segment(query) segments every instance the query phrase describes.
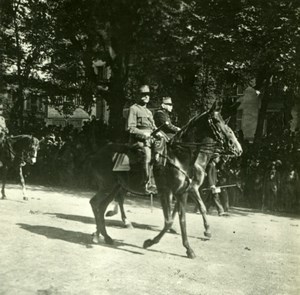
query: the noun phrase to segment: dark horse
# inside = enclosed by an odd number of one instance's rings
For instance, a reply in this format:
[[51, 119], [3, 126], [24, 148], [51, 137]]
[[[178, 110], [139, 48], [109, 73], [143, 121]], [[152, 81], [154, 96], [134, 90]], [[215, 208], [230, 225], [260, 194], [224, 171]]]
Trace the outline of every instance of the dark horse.
[[22, 186], [23, 198], [24, 200], [28, 200], [26, 194], [26, 190], [25, 181], [23, 176], [22, 167], [28, 164], [35, 164], [37, 156], [37, 152], [39, 148], [39, 140], [33, 136], [27, 135], [19, 135], [17, 136], [6, 136], [1, 144], [0, 149], [0, 160], [3, 166], [2, 185], [2, 189], [1, 191], [2, 195], [2, 199], [6, 199], [5, 189], [6, 179], [8, 169], [12, 167], [18, 169], [19, 173], [20, 181]]
[[[187, 251], [188, 258], [194, 258], [195, 254], [188, 242], [187, 236], [185, 211], [187, 196], [190, 195], [195, 201], [198, 206], [203, 218], [205, 230], [204, 234], [207, 236], [211, 235], [206, 216], [206, 209], [199, 193], [199, 189], [205, 177], [205, 168], [211, 157], [215, 152], [235, 156], [240, 156], [242, 152], [240, 145], [231, 129], [227, 126], [219, 113], [213, 107], [211, 110], [196, 116], [189, 121], [175, 136], [167, 145], [166, 165], [155, 165], [153, 171], [156, 184], [161, 201], [165, 222], [164, 227], [160, 233], [153, 239], [145, 240], [143, 247], [147, 248], [154, 244], [158, 243], [165, 233], [170, 230], [176, 213], [178, 212], [181, 230], [183, 244]], [[108, 204], [113, 200], [115, 196], [125, 192], [140, 193], [130, 181], [130, 175], [126, 172], [112, 172], [113, 165], [111, 160], [114, 152], [120, 147], [113, 144], [109, 144], [99, 151], [92, 160], [94, 171], [97, 177], [99, 190], [90, 202], [95, 218], [97, 230], [92, 241], [98, 242], [100, 233], [104, 238], [106, 243], [112, 244], [113, 241], [106, 231], [104, 215]], [[173, 196], [177, 199], [172, 213], [172, 203]]]

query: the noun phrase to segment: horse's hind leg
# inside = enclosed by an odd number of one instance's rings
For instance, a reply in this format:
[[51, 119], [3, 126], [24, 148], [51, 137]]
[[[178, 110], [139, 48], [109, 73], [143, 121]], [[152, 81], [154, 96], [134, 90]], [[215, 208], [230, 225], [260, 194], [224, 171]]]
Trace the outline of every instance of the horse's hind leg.
[[187, 198], [187, 194], [185, 193], [179, 197], [178, 203], [178, 209], [180, 224], [181, 229], [182, 239], [183, 246], [187, 249], [186, 253], [187, 253], [188, 258], [194, 258], [196, 257], [194, 252], [192, 248], [190, 247], [187, 236], [186, 223], [186, 214], [185, 210]]
[[113, 199], [115, 195], [118, 191], [120, 188], [119, 186], [115, 186], [111, 192], [107, 195], [102, 198], [99, 191], [90, 201], [90, 203], [92, 207], [95, 217], [96, 225], [97, 229], [96, 234], [96, 241], [98, 241], [99, 234], [101, 234], [104, 238], [106, 243], [111, 244], [113, 244], [113, 240], [111, 238], [107, 233], [105, 223], [104, 215], [108, 205]]
[[124, 207], [124, 203], [126, 191], [125, 189], [120, 188], [120, 189], [117, 193], [114, 199], [115, 203], [114, 205], [114, 209], [106, 212], [106, 216], [109, 217], [116, 215], [118, 212], [118, 207], [120, 208], [121, 214], [121, 218], [123, 223], [125, 227], [129, 228], [133, 228], [131, 223], [127, 218]]
[[152, 239], [149, 239], [144, 242], [143, 247], [143, 248], [147, 248], [155, 244], [157, 244], [167, 231], [171, 229], [173, 224], [174, 217], [177, 210], [177, 205], [178, 205], [177, 201], [174, 208], [173, 214], [171, 214], [171, 205], [170, 200], [173, 198], [169, 195], [173, 193], [169, 192], [167, 193], [169, 194], [163, 194], [161, 197], [161, 202], [164, 216], [165, 220], [164, 227], [158, 235]]
[[111, 217], [117, 214], [118, 214], [119, 203], [116, 199], [114, 200], [113, 201], [111, 205], [113, 206], [113, 209], [106, 212], [105, 216], [107, 217]]

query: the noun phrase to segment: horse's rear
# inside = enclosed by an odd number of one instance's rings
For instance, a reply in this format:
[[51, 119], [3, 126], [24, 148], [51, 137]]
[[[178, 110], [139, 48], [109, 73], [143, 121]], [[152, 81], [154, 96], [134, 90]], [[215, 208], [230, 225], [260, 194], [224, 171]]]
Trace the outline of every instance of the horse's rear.
[[104, 218], [105, 212], [109, 203], [116, 199], [117, 199], [121, 208], [123, 224], [127, 227], [131, 227], [131, 223], [127, 219], [123, 208], [124, 196], [128, 191], [135, 194], [140, 195], [144, 194], [144, 188], [142, 184], [143, 176], [140, 169], [132, 169], [132, 165], [130, 163], [130, 169], [125, 169], [122, 171], [113, 171], [116, 163], [116, 154], [124, 154], [129, 155], [135, 151], [130, 146], [125, 144], [117, 144], [109, 143], [103, 147], [97, 152], [87, 157], [85, 165], [86, 174], [89, 174], [97, 186], [97, 192], [90, 201], [90, 202], [95, 218], [97, 229], [96, 233], [94, 235], [94, 242], [98, 242], [100, 233], [103, 235], [107, 243], [112, 243], [111, 239], [106, 232]]

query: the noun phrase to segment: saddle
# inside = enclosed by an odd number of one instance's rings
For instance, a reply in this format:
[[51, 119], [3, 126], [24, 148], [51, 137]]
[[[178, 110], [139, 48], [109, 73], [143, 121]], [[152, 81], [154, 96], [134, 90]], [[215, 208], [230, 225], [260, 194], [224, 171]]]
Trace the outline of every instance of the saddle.
[[[139, 165], [143, 163], [143, 151], [138, 146], [134, 145], [130, 146], [128, 145], [124, 145], [125, 149], [121, 151], [120, 149], [114, 154], [112, 159], [114, 164], [112, 171], [117, 172], [131, 171], [133, 166]], [[155, 142], [152, 151], [152, 159], [151, 163], [157, 166], [161, 165], [164, 166], [166, 165], [167, 153], [166, 143], [163, 139]]]
[[128, 155], [124, 153], [115, 153], [113, 156], [113, 161], [114, 165], [112, 171], [117, 172], [131, 171], [130, 170], [130, 164]]

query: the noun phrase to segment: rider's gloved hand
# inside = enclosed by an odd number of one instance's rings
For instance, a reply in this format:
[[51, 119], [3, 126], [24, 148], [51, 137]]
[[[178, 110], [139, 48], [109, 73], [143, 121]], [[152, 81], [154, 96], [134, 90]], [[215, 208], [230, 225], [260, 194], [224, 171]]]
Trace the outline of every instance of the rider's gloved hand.
[[216, 194], [216, 186], [215, 185], [211, 185], [210, 188], [213, 194]]
[[149, 135], [144, 134], [140, 136], [142, 137], [141, 138], [144, 140], [149, 140], [151, 136]]
[[164, 137], [162, 133], [160, 132], [158, 132], [155, 136], [158, 138], [163, 138]]

